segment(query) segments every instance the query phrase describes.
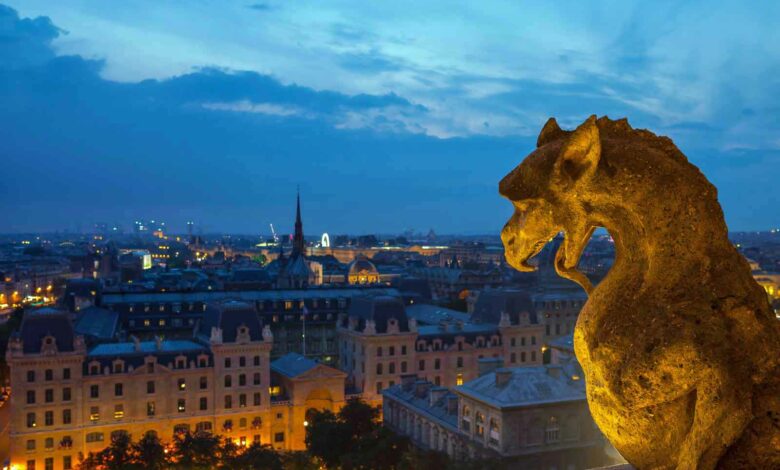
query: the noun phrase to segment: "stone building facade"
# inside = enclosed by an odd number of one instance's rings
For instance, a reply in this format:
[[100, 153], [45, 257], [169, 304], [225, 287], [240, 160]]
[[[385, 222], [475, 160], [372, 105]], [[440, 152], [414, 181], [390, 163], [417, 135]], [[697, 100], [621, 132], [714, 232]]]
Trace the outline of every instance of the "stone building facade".
[[530, 470], [555, 468], [565, 470], [573, 470], [597, 467], [611, 462], [605, 453], [605, 441], [589, 414], [582, 381], [570, 375], [567, 368], [559, 366], [538, 366], [534, 367], [497, 368], [461, 386], [449, 389], [412, 377], [383, 392], [383, 414], [386, 425], [411, 439], [419, 448], [442, 451], [458, 461], [467, 458], [499, 458]]
[[227, 301], [209, 308], [189, 339], [120, 340], [98, 341], [77, 333], [67, 313], [49, 309], [25, 314], [20, 330], [9, 342], [7, 360], [11, 370], [10, 437], [10, 462], [23, 468], [74, 469], [80, 454], [101, 450], [109, 443], [113, 433], [126, 432], [135, 440], [150, 432], [156, 433], [163, 441], [170, 441], [176, 433], [186, 431], [208, 431], [231, 438], [240, 446], [259, 441], [286, 450], [303, 448], [305, 412], [312, 408], [338, 409], [344, 402], [344, 373], [307, 359], [314, 366], [304, 369], [301, 376], [283, 374], [291, 360], [288, 356], [279, 357], [277, 367], [271, 361], [273, 335], [269, 326], [263, 326], [254, 307], [243, 302]]
[[502, 314], [496, 323], [474, 323], [467, 314], [435, 306], [406, 307], [398, 298], [383, 296], [354, 298], [348, 313], [340, 317], [338, 325], [340, 368], [348, 374], [348, 381], [368, 402], [380, 402], [382, 390], [400, 383], [402, 375], [411, 374], [426, 378], [437, 386], [453, 387], [478, 377], [478, 361], [483, 358], [502, 358], [513, 365], [537, 365], [542, 363], [542, 341], [543, 327], [533, 320], [528, 311], [516, 311]]

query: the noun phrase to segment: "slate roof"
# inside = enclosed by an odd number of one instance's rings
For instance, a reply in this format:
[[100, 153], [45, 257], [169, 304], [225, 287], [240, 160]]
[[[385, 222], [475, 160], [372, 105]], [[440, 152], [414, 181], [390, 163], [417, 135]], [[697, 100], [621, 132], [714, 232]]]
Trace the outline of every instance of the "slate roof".
[[306, 289], [280, 289], [266, 290], [189, 292], [168, 292], [162, 293], [150, 292], [138, 293], [134, 292], [108, 293], [103, 295], [101, 305], [111, 305], [123, 303], [165, 303], [188, 302], [212, 302], [230, 299], [236, 299], [249, 302], [262, 301], [274, 301], [308, 299], [347, 298], [375, 294], [398, 295], [398, 290], [390, 288], [376, 287], [326, 288], [310, 287]]
[[565, 335], [557, 338], [549, 342], [549, 347], [567, 351], [574, 352], [573, 339], [573, 334], [568, 334], [570, 335]]
[[[583, 380], [572, 380], [566, 373], [561, 366], [551, 365], [546, 366], [522, 367], [500, 369], [482, 376], [456, 388], [456, 392], [498, 408], [512, 408], [542, 404], [585, 400], [585, 389]], [[505, 373], [512, 374], [504, 385], [497, 385], [496, 380], [496, 373]], [[559, 373], [558, 377], [554, 376], [550, 369], [556, 369]]]
[[528, 312], [531, 323], [537, 323], [536, 313], [531, 295], [525, 291], [517, 289], [487, 289], [480, 292], [474, 307], [474, 312], [472, 318], [473, 322], [498, 324], [500, 320], [502, 311], [508, 313], [512, 324], [517, 324], [519, 320], [519, 312]]
[[208, 350], [205, 346], [188, 340], [162, 340], [159, 350], [155, 341], [144, 341], [139, 343], [138, 351], [134, 342], [124, 342], [100, 344], [92, 348], [88, 353], [88, 357], [108, 356], [117, 357], [126, 355], [164, 353], [202, 351]]
[[119, 314], [114, 311], [92, 306], [80, 311], [79, 315], [75, 328], [76, 334], [83, 335], [90, 338], [98, 340], [109, 340], [114, 338], [118, 324], [119, 318]]
[[461, 321], [466, 322], [470, 321], [470, 315], [466, 313], [434, 305], [426, 304], [414, 304], [406, 307], [406, 314], [408, 318], [415, 318], [419, 325], [438, 325], [441, 321], [454, 322]]
[[291, 378], [297, 377], [312, 369], [318, 365], [317, 362], [302, 355], [297, 353], [291, 352], [271, 362], [271, 370]]
[[356, 317], [360, 320], [358, 326], [359, 331], [363, 329], [367, 320], [374, 320], [377, 333], [385, 333], [387, 330], [388, 321], [393, 318], [397, 320], [400, 331], [408, 331], [408, 321], [404, 305], [400, 298], [386, 295], [376, 295], [372, 296], [356, 297], [352, 299], [348, 312], [348, 317]]
[[212, 327], [219, 327], [222, 331], [222, 341], [225, 343], [231, 343], [236, 341], [237, 333], [238, 328], [243, 325], [248, 328], [251, 341], [257, 341], [262, 340], [262, 329], [260, 319], [254, 306], [248, 303], [234, 300], [229, 300], [218, 304], [209, 305], [204, 313], [203, 318], [199, 326], [199, 334], [205, 338], [210, 338]]
[[43, 308], [43, 309], [27, 311], [23, 317], [21, 325], [17, 335], [23, 342], [23, 353], [30, 354], [40, 353], [41, 349], [42, 341], [45, 336], [51, 336], [55, 338], [57, 349], [61, 352], [70, 352], [74, 351], [74, 329], [71, 321], [66, 312], [50, 308]]
[[[445, 388], [431, 385], [431, 389], [423, 398], [416, 395], [414, 387], [405, 388], [402, 384], [398, 384], [383, 390], [381, 394], [405, 403], [417, 410], [433, 418], [437, 421], [453, 430], [458, 430], [458, 413], [447, 413], [447, 402], [449, 397], [457, 396]], [[432, 404], [430, 402], [430, 391], [435, 390], [447, 391], [443, 393], [441, 397]]]

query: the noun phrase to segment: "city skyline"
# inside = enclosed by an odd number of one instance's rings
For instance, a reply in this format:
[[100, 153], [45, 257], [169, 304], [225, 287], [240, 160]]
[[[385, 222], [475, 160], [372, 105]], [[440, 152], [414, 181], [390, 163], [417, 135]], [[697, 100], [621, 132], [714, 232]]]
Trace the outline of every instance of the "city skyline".
[[[773, 169], [780, 156], [776, 134], [777, 82], [772, 71], [777, 52], [763, 47], [775, 36], [770, 14], [724, 2], [704, 15], [689, 15], [696, 5], [669, 5], [648, 11], [640, 4], [554, 9], [549, 6], [497, 7], [481, 15], [461, 7], [448, 11], [432, 2], [423, 14], [403, 11], [405, 6], [286, 5], [279, 3], [201, 3], [197, 8], [136, 2], [110, 8], [92, 2], [5, 1], [0, 28], [8, 39], [0, 50], [1, 148], [9, 174], [0, 190], [1, 232], [75, 231], [78, 223], [128, 221], [151, 214], [179, 227], [194, 219], [225, 233], [259, 233], [271, 223], [286, 226], [296, 186], [300, 185], [308, 225], [316, 232], [357, 233], [399, 233], [409, 228], [456, 234], [497, 233], [512, 207], [497, 194], [497, 180], [531, 151], [544, 120], [552, 114], [568, 129], [591, 113], [629, 118], [630, 123], [670, 136], [717, 186], [731, 231], [762, 230], [777, 226]], [[605, 33], [601, 19], [613, 25]]]

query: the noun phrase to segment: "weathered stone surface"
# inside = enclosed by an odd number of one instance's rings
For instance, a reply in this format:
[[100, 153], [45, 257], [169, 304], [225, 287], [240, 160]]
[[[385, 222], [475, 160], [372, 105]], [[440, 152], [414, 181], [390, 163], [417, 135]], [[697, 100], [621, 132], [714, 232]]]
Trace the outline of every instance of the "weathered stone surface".
[[[703, 469], [780, 468], [780, 332], [764, 291], [753, 281], [748, 264], [730, 243], [715, 188], [668, 138], [631, 128], [626, 120], [591, 117], [573, 132], [562, 131], [551, 118], [539, 137], [538, 148], [500, 182], [500, 193], [512, 201], [516, 211], [501, 233], [508, 262], [518, 270], [533, 269], [527, 262], [555, 235], [563, 230], [566, 239], [555, 256], [558, 273], [581, 284], [591, 296], [582, 311], [575, 329], [575, 349], [586, 375], [588, 401], [596, 423], [624, 457], [638, 469]], [[610, 273], [595, 289], [577, 269], [579, 259], [595, 227], [605, 227], [615, 239], [616, 261]]]

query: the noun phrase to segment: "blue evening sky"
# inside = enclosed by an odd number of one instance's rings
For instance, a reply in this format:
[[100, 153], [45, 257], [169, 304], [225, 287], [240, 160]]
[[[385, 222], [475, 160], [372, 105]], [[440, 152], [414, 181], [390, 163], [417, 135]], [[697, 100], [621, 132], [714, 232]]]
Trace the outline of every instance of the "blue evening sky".
[[441, 233], [496, 233], [510, 213], [510, 205], [497, 195], [497, 181], [531, 151], [544, 120], [555, 115], [563, 126], [573, 127], [591, 114], [628, 117], [632, 125], [670, 136], [717, 186], [731, 230], [764, 229], [779, 225], [780, 99], [780, 2], [666, 2], [496, 1], [312, 1], [0, 0], [0, 115], [0, 232], [85, 228], [96, 222], [129, 224], [135, 218], [162, 218], [180, 232], [191, 218], [209, 231], [266, 233], [269, 221], [285, 232], [292, 229], [296, 185], [301, 187], [306, 233], [396, 233], [408, 228]]

